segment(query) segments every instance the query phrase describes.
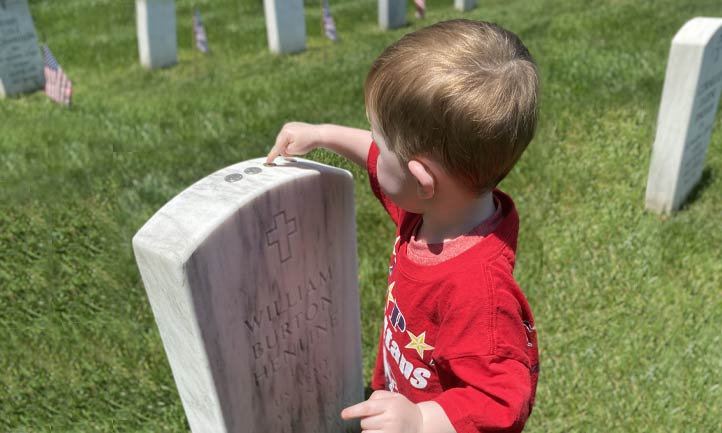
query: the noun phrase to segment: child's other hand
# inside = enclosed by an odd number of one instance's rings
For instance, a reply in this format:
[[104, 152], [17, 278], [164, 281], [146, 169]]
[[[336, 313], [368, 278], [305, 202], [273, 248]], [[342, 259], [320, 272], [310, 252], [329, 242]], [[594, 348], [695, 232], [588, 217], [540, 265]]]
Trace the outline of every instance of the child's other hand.
[[278, 156], [288, 157], [305, 154], [309, 152], [320, 144], [320, 126], [299, 122], [291, 122], [285, 124], [282, 128], [277, 137], [274, 145], [270, 152], [268, 153], [266, 163], [272, 163], [274, 159]]
[[367, 401], [354, 405], [343, 410], [341, 415], [344, 420], [356, 418], [361, 418], [361, 427], [363, 431], [378, 433], [420, 433], [423, 425], [422, 413], [418, 406], [410, 401], [403, 395], [386, 391], [375, 391]]

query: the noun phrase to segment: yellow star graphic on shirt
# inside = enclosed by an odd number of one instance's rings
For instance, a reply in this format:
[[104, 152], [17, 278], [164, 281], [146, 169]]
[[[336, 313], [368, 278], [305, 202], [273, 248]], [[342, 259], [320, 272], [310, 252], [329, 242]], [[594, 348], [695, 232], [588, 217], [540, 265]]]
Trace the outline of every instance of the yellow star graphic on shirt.
[[386, 304], [387, 308], [390, 302], [395, 302], [395, 298], [393, 296], [392, 292], [395, 285], [395, 281], [388, 286], [387, 295], [387, 300]]
[[432, 350], [435, 348], [425, 343], [425, 331], [417, 336], [408, 330], [407, 333], [411, 339], [411, 342], [404, 347], [407, 348], [415, 349], [419, 355], [421, 359], [423, 359], [424, 351], [427, 350]]

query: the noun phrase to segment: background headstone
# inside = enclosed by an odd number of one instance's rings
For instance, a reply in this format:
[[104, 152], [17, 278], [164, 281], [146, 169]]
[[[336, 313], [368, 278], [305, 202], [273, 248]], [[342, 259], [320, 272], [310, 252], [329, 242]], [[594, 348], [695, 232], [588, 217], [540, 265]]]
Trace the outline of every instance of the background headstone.
[[27, 0], [1, 0], [0, 5], [0, 98], [33, 91], [42, 88], [44, 84], [43, 61]]
[[152, 69], [167, 67], [177, 63], [177, 41], [175, 7], [174, 0], [136, 0], [137, 33], [141, 63], [144, 67]]
[[646, 207], [658, 213], [669, 213], [679, 209], [701, 177], [708, 145], [722, 88], [722, 19], [697, 17], [687, 22], [673, 38], [667, 67], [650, 167], [646, 193]]
[[387, 30], [402, 27], [406, 24], [406, 16], [407, 0], [379, 0], [378, 5], [378, 14], [379, 26], [383, 29]]
[[269, 47], [272, 52], [280, 54], [289, 54], [304, 51], [306, 48], [306, 30], [303, 0], [264, 0], [264, 9]]
[[464, 11], [468, 11], [474, 9], [476, 6], [476, 0], [455, 0], [455, 7], [457, 10]]
[[284, 162], [275, 167], [263, 166], [264, 158], [233, 165], [204, 178], [172, 199], [141, 228], [132, 241], [135, 255], [192, 432], [225, 433], [258, 432], [289, 433], [358, 432], [358, 422], [345, 423], [339, 415], [342, 408], [363, 400], [355, 218], [352, 177], [348, 172], [308, 161]]

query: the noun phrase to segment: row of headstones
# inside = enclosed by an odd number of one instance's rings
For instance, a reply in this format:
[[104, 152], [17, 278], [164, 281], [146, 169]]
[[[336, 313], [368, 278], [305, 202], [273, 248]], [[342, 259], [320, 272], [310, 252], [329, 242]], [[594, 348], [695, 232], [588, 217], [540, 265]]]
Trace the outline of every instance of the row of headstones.
[[[696, 18], [686, 23], [673, 39], [666, 75], [646, 193], [646, 207], [660, 213], [669, 213], [679, 209], [701, 178], [707, 148], [716, 114], [722, 83], [722, 20], [714, 18]], [[3, 0], [0, 4], [0, 98], [33, 91], [44, 86], [43, 64], [38, 47], [38, 42], [27, 0]], [[174, 0], [136, 0], [137, 27], [141, 64], [150, 68], [167, 66], [176, 62], [177, 48]], [[264, 0], [269, 44], [272, 51], [282, 53], [296, 52], [305, 49], [305, 21], [302, 0]], [[406, 21], [406, 0], [379, 0], [379, 24], [387, 29], [403, 26]], [[464, 10], [474, 7], [476, 0], [456, 0], [457, 8]]]
[[[269, 46], [272, 52], [284, 54], [300, 52], [305, 50], [306, 31], [303, 5], [303, 1], [290, 2], [286, 0], [264, 0], [264, 8], [266, 19], [266, 24]], [[407, 5], [407, 0], [378, 0], [378, 23], [381, 28], [387, 30], [403, 27], [406, 23]], [[461, 11], [468, 11], [476, 7], [476, 0], [454, 0], [455, 8]]]
[[[142, 65], [151, 68], [164, 67], [176, 63], [176, 38], [174, 0], [136, 0], [138, 35]], [[290, 54], [304, 51], [306, 47], [306, 30], [303, 0], [264, 0], [264, 9], [269, 47], [272, 52], [280, 54]], [[380, 27], [387, 30], [401, 27], [406, 24], [407, 0], [378, 0], [378, 18]], [[467, 11], [475, 8], [476, 0], [455, 0], [455, 6], [458, 10]]]
[[[42, 61], [38, 47], [38, 42], [27, 0], [3, 0], [0, 4], [0, 58], [0, 97], [30, 92], [42, 87], [44, 82]], [[136, 20], [140, 59], [142, 66], [152, 69], [170, 66], [177, 62], [177, 46], [175, 4], [174, 0], [136, 0]], [[264, 7], [268, 40], [271, 52], [282, 54], [295, 53], [305, 50], [306, 42], [306, 33], [303, 0], [264, 0]], [[405, 26], [407, 0], [379, 0], [379, 25], [386, 30]], [[465, 12], [475, 7], [477, 0], [455, 0], [455, 7]]]

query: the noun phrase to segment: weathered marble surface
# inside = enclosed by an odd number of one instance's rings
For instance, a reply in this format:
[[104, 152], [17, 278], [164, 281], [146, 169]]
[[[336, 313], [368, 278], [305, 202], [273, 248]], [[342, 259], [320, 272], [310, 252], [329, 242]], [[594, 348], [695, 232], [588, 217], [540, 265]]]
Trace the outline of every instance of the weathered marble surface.
[[145, 68], [153, 69], [167, 67], [177, 63], [177, 41], [175, 7], [174, 0], [136, 0], [136, 19], [138, 43], [141, 63]]
[[455, 7], [456, 9], [462, 11], [468, 11], [474, 9], [476, 6], [476, 0], [456, 0], [454, 1]]
[[656, 136], [653, 148], [646, 193], [646, 207], [658, 213], [670, 213], [679, 209], [702, 176], [704, 162], [722, 87], [722, 19], [697, 17], [687, 22], [673, 38], [668, 63], [658, 119]]
[[43, 61], [39, 46], [37, 37], [27, 0], [1, 0], [0, 5], [0, 98], [34, 91], [43, 87], [45, 83], [43, 69]]
[[303, 160], [292, 162], [278, 160], [279, 167], [265, 167], [261, 158], [226, 167], [191, 186], [162, 207], [135, 235], [133, 243], [136, 259], [192, 431], [214, 433], [264, 432], [285, 433], [358, 432], [358, 422], [344, 423], [338, 415], [343, 407], [363, 400], [356, 238], [352, 176], [346, 171]]
[[406, 18], [407, 0], [378, 0], [378, 16], [379, 26], [383, 29], [387, 30], [402, 27], [406, 25]]
[[282, 54], [289, 54], [304, 51], [306, 48], [306, 31], [304, 9], [304, 4], [303, 0], [264, 0], [264, 10], [266, 22], [267, 36], [270, 50], [275, 53]]

